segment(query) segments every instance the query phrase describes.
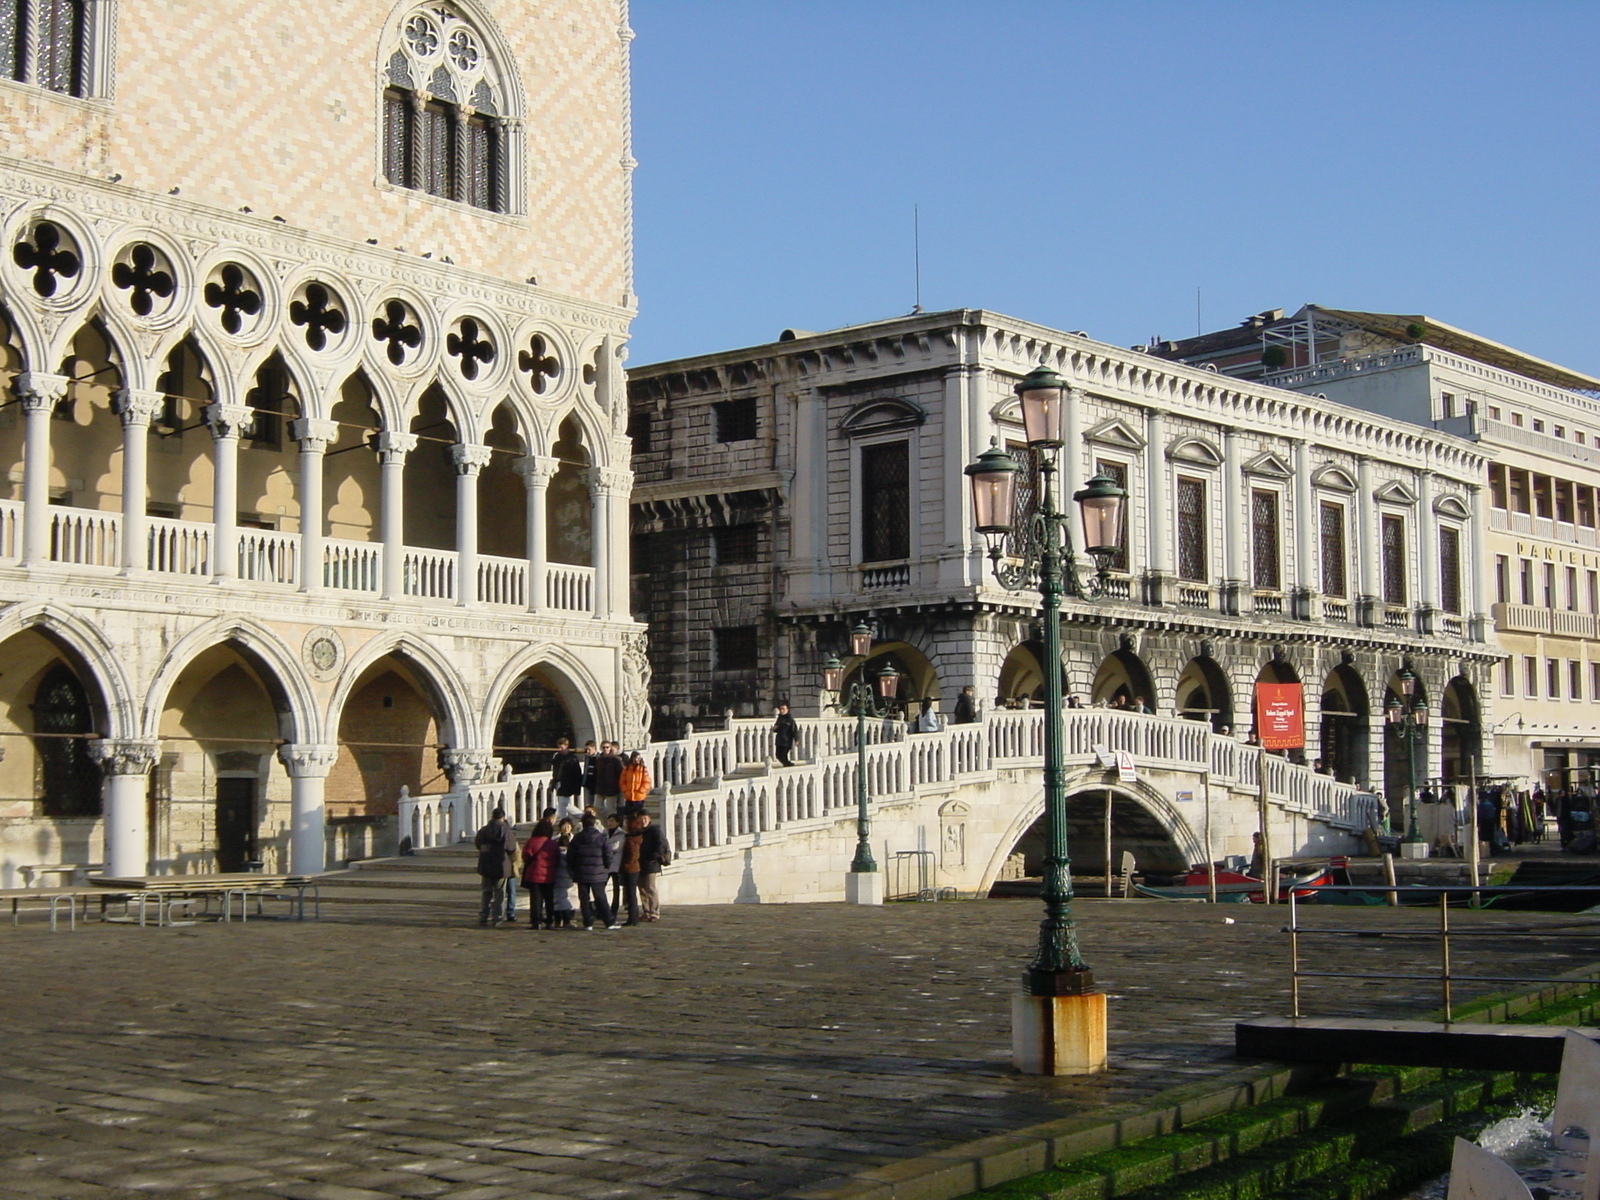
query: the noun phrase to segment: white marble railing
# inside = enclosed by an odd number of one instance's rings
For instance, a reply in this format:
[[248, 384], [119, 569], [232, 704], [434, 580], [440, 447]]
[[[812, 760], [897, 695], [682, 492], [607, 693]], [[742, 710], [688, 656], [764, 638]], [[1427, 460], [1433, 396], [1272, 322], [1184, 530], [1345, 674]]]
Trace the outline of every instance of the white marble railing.
[[238, 575], [240, 579], [256, 582], [289, 585], [296, 585], [298, 580], [299, 539], [296, 535], [250, 528], [240, 530], [238, 537]]
[[19, 501], [0, 501], [0, 560], [14, 560], [20, 556], [21, 526], [23, 506]]
[[168, 518], [149, 517], [147, 521], [148, 569], [159, 573], [205, 576], [211, 575], [211, 548], [213, 529], [211, 525]]
[[469, 797], [451, 794], [412, 796], [402, 787], [398, 802], [397, 827], [399, 840], [409, 839], [413, 850], [430, 848], [469, 838], [475, 829], [467, 811]]
[[331, 538], [325, 540], [323, 558], [323, 585], [331, 589], [368, 592], [379, 592], [382, 586], [382, 545], [378, 543], [362, 542]]
[[[727, 845], [742, 837], [800, 827], [822, 828], [855, 808], [857, 769], [856, 722], [848, 717], [802, 720], [796, 767], [772, 771], [771, 719], [732, 720], [726, 729], [690, 732], [684, 739], [653, 744], [644, 751], [663, 820], [678, 850], [689, 853]], [[1138, 770], [1196, 776], [1207, 770], [1216, 785], [1252, 794], [1259, 786], [1259, 764], [1265, 762], [1270, 803], [1348, 830], [1364, 829], [1368, 815], [1353, 787], [1215, 733], [1206, 724], [1177, 718], [1082, 708], [1064, 713], [1065, 765], [1072, 770], [1094, 762], [1101, 748], [1131, 753]], [[994, 777], [996, 770], [1030, 769], [1042, 765], [1044, 713], [1035, 710], [991, 713], [977, 723], [951, 726], [937, 733], [907, 733], [903, 723], [868, 723], [867, 790], [876, 802], [906, 798], [921, 790], [949, 791], [965, 783]], [[518, 823], [530, 821], [551, 802], [549, 778], [541, 772], [472, 786], [459, 809], [458, 836], [468, 837], [498, 804]]]
[[574, 612], [592, 612], [594, 607], [594, 568], [562, 564], [551, 563], [546, 566], [545, 595], [545, 606], [551, 610]]
[[50, 556], [52, 561], [85, 566], [114, 568], [120, 565], [120, 515], [116, 513], [56, 506], [50, 507]]
[[527, 607], [527, 586], [528, 560], [497, 557], [484, 555], [478, 559], [478, 600], [483, 603], [512, 606], [523, 608]]
[[455, 595], [455, 576], [458, 557], [454, 552], [407, 547], [404, 553], [402, 570], [404, 595], [435, 599], [453, 599]]

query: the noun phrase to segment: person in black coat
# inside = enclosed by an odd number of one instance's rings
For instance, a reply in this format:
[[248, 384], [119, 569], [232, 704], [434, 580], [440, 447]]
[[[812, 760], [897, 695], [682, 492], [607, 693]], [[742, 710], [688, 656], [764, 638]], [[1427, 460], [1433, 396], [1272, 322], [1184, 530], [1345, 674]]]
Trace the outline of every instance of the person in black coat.
[[594, 814], [586, 813], [581, 818], [582, 828], [566, 850], [568, 871], [578, 889], [581, 917], [585, 929], [593, 930], [596, 917], [602, 928], [617, 928], [606, 895], [606, 884], [610, 878], [611, 852], [607, 835], [598, 828]]
[[630, 824], [630, 834], [637, 832], [640, 838], [638, 888], [643, 921], [659, 920], [660, 908], [657, 879], [663, 867], [671, 863], [672, 851], [664, 830], [653, 824], [648, 812], [640, 811]]
[[518, 846], [514, 832], [502, 809], [496, 808], [489, 823], [476, 833], [474, 845], [478, 853], [477, 871], [481, 880], [480, 926], [500, 925], [505, 915], [508, 881], [514, 877]]
[[963, 687], [955, 703], [951, 723], [958, 724], [973, 723], [977, 721], [977, 705], [973, 685], [968, 685]]
[[779, 703], [777, 710], [777, 715], [772, 730], [774, 735], [776, 756], [781, 766], [788, 767], [792, 766], [791, 755], [799, 736], [799, 727], [787, 703]]

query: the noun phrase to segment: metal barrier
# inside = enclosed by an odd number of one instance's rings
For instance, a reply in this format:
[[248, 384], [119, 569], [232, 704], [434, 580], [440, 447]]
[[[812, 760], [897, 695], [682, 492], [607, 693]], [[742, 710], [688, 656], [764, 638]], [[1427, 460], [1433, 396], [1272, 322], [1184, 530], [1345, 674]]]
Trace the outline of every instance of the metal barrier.
[[[1482, 896], [1600, 893], [1600, 885], [1569, 885], [1534, 887], [1452, 885], [1448, 886], [1330, 885], [1316, 887], [1317, 892], [1387, 894], [1394, 905], [1402, 895], [1438, 894], [1439, 923], [1436, 932], [1308, 927], [1300, 925], [1295, 889], [1289, 889], [1289, 923], [1279, 931], [1289, 934], [1291, 989], [1291, 1017], [1301, 1018], [1300, 980], [1313, 978], [1408, 980], [1439, 980], [1444, 1023], [1453, 1021], [1452, 985], [1457, 982], [1486, 983], [1570, 983], [1572, 978], [1461, 975], [1453, 972], [1451, 964], [1451, 938], [1491, 936], [1499, 938], [1512, 934], [1600, 940], [1600, 922], [1555, 926], [1501, 926], [1480, 930], [1452, 930], [1449, 921], [1450, 895], [1464, 896], [1476, 907]], [[1303, 936], [1353, 936], [1424, 940], [1439, 938], [1439, 968], [1436, 973], [1412, 974], [1405, 973], [1301, 970], [1299, 940]]]

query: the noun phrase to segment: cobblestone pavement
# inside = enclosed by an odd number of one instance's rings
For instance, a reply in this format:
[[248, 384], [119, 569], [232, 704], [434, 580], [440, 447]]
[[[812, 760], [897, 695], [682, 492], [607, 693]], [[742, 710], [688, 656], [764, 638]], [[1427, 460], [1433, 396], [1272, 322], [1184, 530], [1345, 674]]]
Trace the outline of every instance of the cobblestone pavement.
[[[719, 907], [671, 910], [660, 924], [609, 933], [480, 930], [467, 914], [369, 905], [329, 906], [329, 920], [154, 930], [98, 924], [51, 936], [39, 921], [1, 930], [0, 1195], [9, 1200], [118, 1200], [130, 1197], [325, 1200], [772, 1196], [936, 1147], [1144, 1096], [1231, 1066], [1231, 1023], [1245, 1015], [1286, 1011], [1284, 912], [1255, 907], [1083, 901], [1077, 906], [1084, 949], [1111, 998], [1113, 1071], [1093, 1079], [1045, 1080], [1014, 1075], [1008, 1066], [1009, 997], [1036, 932], [1036, 901], [990, 901], [857, 909], [836, 905]], [[1463, 912], [1456, 925], [1496, 932], [1454, 947], [1458, 972], [1553, 974], [1590, 964], [1593, 946], [1505, 932], [1506, 927], [1569, 925], [1586, 918]], [[1328, 981], [1308, 988], [1308, 1014], [1415, 1015], [1436, 1005], [1436, 984], [1389, 979]], [[1434, 943], [1384, 938], [1303, 941], [1307, 954], [1390, 975], [1437, 962]], [[1316, 914], [1324, 924], [1392, 930], [1431, 928], [1432, 913], [1345, 909]]]

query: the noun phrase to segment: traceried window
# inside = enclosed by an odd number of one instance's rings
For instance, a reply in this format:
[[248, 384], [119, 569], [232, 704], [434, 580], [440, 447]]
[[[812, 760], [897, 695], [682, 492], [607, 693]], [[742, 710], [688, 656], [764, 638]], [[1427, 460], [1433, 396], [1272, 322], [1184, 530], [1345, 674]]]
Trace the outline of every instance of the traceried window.
[[1347, 597], [1347, 548], [1344, 505], [1323, 501], [1320, 507], [1321, 575], [1323, 594], [1341, 598]]
[[415, 9], [403, 20], [384, 72], [381, 157], [384, 177], [392, 184], [489, 211], [511, 212], [520, 210], [514, 159], [519, 156], [516, 85], [502, 70], [485, 36], [450, 5], [436, 3]]
[[1381, 526], [1381, 583], [1384, 603], [1400, 606], [1407, 604], [1405, 529], [1404, 517], [1396, 515], [1383, 515]]
[[1456, 528], [1442, 526], [1439, 530], [1440, 579], [1441, 606], [1446, 613], [1459, 614], [1462, 610], [1460, 535]]
[[[1128, 483], [1128, 469], [1125, 463], [1113, 460], [1098, 459], [1095, 464], [1096, 472], [1110, 478], [1119, 487], [1127, 491]], [[1121, 540], [1108, 564], [1110, 570], [1124, 572], [1128, 570], [1128, 521], [1124, 520], [1120, 536]]]
[[1204, 480], [1179, 476], [1177, 480], [1177, 497], [1178, 573], [1181, 579], [1206, 583], [1208, 576], [1206, 486]]
[[109, 0], [0, 0], [0, 63], [7, 78], [61, 94], [81, 98], [104, 96], [108, 90], [106, 45], [113, 12]]
[[101, 771], [88, 752], [86, 736], [93, 731], [93, 722], [87, 696], [75, 673], [59, 663], [44, 676], [38, 687], [32, 709], [37, 738], [36, 744], [43, 815], [51, 817], [97, 816], [101, 810]]
[[1278, 590], [1281, 585], [1279, 539], [1279, 498], [1276, 492], [1268, 490], [1253, 490], [1251, 497], [1253, 587], [1264, 590]]
[[867, 563], [904, 559], [910, 557], [910, 523], [909, 446], [906, 441], [863, 446], [860, 452], [861, 540], [862, 561]]

